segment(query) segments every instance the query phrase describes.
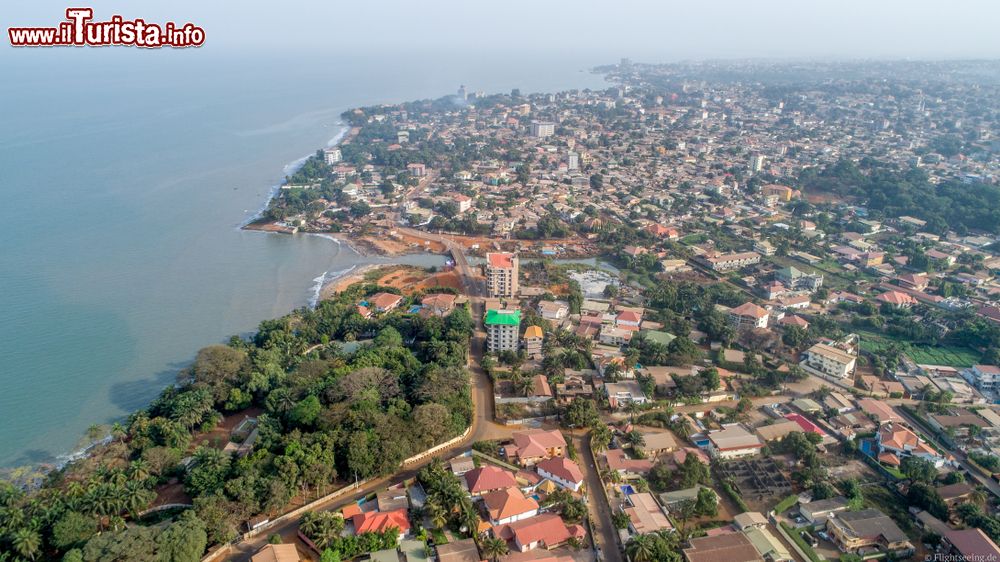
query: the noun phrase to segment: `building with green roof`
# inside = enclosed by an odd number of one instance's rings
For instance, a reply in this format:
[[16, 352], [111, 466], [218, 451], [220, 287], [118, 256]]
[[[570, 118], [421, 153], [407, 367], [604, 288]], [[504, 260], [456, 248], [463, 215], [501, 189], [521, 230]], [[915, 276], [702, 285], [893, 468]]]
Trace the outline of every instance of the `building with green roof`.
[[498, 310], [492, 309], [487, 311], [484, 321], [487, 333], [487, 350], [492, 353], [497, 353], [505, 351], [518, 351], [521, 314], [519, 309], [509, 310]]

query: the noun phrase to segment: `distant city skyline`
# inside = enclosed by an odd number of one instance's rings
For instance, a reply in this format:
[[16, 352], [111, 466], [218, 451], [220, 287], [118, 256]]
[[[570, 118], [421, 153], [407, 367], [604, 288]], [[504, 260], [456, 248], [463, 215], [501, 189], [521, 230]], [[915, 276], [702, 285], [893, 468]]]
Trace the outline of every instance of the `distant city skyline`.
[[[118, 15], [155, 21], [192, 22], [205, 28], [207, 39], [204, 49], [214, 52], [313, 52], [330, 56], [408, 50], [461, 50], [468, 53], [523, 52], [574, 54], [616, 61], [623, 56], [639, 62], [716, 58], [1000, 58], [1000, 43], [991, 39], [994, 23], [1000, 19], [1000, 4], [984, 1], [961, 1], [944, 4], [927, 0], [866, 2], [858, 0], [819, 3], [796, 0], [665, 2], [626, 0], [614, 4], [589, 0], [573, 2], [513, 0], [495, 4], [483, 2], [379, 0], [353, 3], [304, 1], [280, 2], [198, 2], [191, 0], [142, 2], [93, 0], [82, 4], [95, 8], [95, 19]], [[4, 26], [50, 25], [61, 18], [68, 3], [49, 0], [5, 6]]]

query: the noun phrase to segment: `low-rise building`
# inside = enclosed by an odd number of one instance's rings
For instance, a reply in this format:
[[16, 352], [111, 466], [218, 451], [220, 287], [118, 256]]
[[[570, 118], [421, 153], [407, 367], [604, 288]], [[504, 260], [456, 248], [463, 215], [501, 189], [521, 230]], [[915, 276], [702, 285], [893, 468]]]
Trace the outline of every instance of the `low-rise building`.
[[584, 482], [584, 475], [578, 464], [569, 459], [562, 457], [553, 457], [553, 458], [542, 460], [535, 465], [536, 470], [540, 476], [547, 478], [558, 484], [564, 488], [574, 491], [579, 491]]
[[542, 355], [542, 348], [544, 337], [544, 333], [540, 327], [536, 325], [526, 327], [523, 338], [523, 342], [526, 356], [533, 359], [539, 359]]
[[850, 511], [834, 514], [828, 517], [826, 527], [828, 532], [842, 551], [854, 553], [866, 548], [874, 548], [904, 556], [913, 551], [913, 546], [905, 534], [892, 519], [877, 509], [867, 509], [859, 511]]
[[646, 534], [664, 530], [672, 530], [673, 526], [651, 493], [635, 493], [627, 496], [628, 506], [623, 509], [629, 518], [629, 530], [636, 534]]
[[505, 448], [506, 455], [509, 460], [524, 466], [532, 466], [545, 459], [563, 456], [566, 446], [566, 442], [561, 432], [554, 430], [533, 429], [512, 433], [513, 444]]
[[742, 424], [729, 424], [723, 426], [723, 429], [710, 432], [708, 436], [708, 450], [713, 458], [730, 459], [757, 455], [763, 447], [763, 443], [758, 436], [750, 432]]
[[804, 352], [800, 366], [806, 370], [838, 378], [847, 378], [853, 375], [856, 364], [856, 357], [844, 350], [825, 343], [817, 343]]
[[682, 552], [687, 562], [761, 562], [765, 560], [752, 543], [743, 533], [727, 533], [689, 539], [689, 548], [684, 548]]
[[831, 514], [844, 512], [848, 510], [849, 502], [844, 496], [838, 496], [837, 497], [813, 501], [806, 503], [800, 503], [799, 507], [799, 511], [803, 518], [816, 528], [820, 528], [825, 527], [827, 520]]
[[728, 314], [729, 323], [737, 330], [744, 329], [763, 328], [767, 327], [769, 316], [769, 312], [765, 309], [751, 302], [748, 302], [730, 310]]
[[626, 380], [614, 383], [606, 383], [604, 386], [607, 393], [610, 407], [613, 408], [623, 407], [632, 403], [641, 404], [645, 404], [648, 400], [637, 381], [633, 380]]
[[533, 517], [538, 514], [539, 506], [534, 498], [526, 497], [516, 486], [488, 493], [483, 496], [483, 500], [491, 525], [498, 525], [507, 524]]

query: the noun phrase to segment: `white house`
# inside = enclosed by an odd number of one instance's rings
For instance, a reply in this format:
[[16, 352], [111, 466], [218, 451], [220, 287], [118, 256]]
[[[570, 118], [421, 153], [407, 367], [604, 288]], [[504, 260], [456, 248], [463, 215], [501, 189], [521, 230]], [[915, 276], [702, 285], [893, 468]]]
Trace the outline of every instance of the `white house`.
[[563, 457], [554, 457], [542, 461], [536, 464], [536, 469], [539, 475], [543, 477], [551, 480], [562, 487], [577, 492], [584, 482], [584, 476], [579, 466], [571, 460]]

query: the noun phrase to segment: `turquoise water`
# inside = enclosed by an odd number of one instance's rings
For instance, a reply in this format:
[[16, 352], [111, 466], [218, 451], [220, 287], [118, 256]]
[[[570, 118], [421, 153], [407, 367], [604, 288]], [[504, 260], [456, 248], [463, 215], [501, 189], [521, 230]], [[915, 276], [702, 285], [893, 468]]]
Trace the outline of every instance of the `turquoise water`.
[[[322, 237], [273, 235], [239, 230], [237, 226], [259, 209], [291, 163], [323, 146], [340, 131], [339, 113], [354, 105], [441, 96], [465, 84], [473, 90], [506, 91], [517, 86], [528, 92], [602, 85], [602, 80], [581, 70], [605, 60], [516, 60], [504, 57], [443, 57], [410, 55], [392, 58], [215, 58], [207, 51], [168, 53], [106, 49], [6, 51], [0, 55], [0, 225], [0, 466], [56, 461], [79, 445], [82, 433], [90, 424], [110, 422], [147, 403], [201, 347], [253, 329], [260, 320], [283, 314], [310, 301], [318, 278], [374, 261]], [[407, 261], [425, 264], [439, 263], [439, 257], [412, 256]]]

